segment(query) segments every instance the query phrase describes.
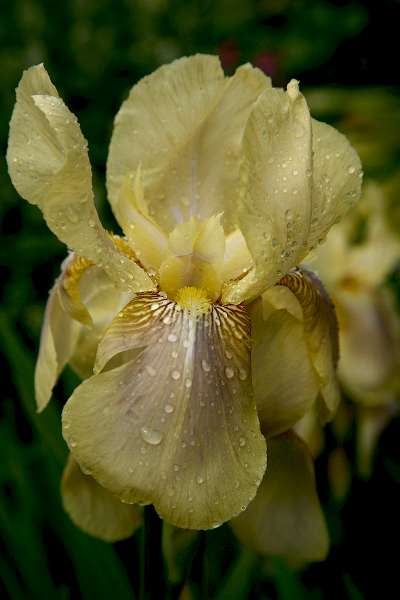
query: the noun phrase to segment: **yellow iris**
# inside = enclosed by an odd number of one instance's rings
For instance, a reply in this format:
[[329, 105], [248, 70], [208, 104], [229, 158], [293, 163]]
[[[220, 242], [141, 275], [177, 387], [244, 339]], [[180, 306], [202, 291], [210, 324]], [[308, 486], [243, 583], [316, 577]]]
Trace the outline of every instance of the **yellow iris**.
[[[42, 65], [26, 70], [19, 85], [10, 130], [8, 165], [13, 184], [23, 197], [40, 207], [50, 228], [72, 251], [52, 292], [47, 307], [36, 374], [37, 408], [44, 409], [60, 371], [68, 361], [85, 379], [69, 399], [63, 411], [63, 434], [73, 456], [63, 480], [64, 502], [73, 519], [90, 532], [112, 540], [132, 533], [137, 512], [126, 513], [126, 503], [152, 503], [161, 516], [179, 527], [198, 529], [213, 528], [243, 512], [233, 525], [242, 539], [251, 530], [251, 543], [259, 550], [318, 559], [326, 552], [327, 540], [307, 449], [290, 430], [318, 399], [323, 421], [333, 416], [338, 400], [335, 373], [335, 322], [330, 301], [313, 275], [295, 267], [360, 196], [360, 162], [345, 138], [331, 127], [313, 120], [296, 81], [290, 82], [286, 91], [273, 88], [268, 77], [249, 65], [241, 66], [232, 77], [224, 77], [217, 57], [197, 55], [165, 65], [135, 85], [116, 118], [107, 166], [107, 188], [110, 202], [124, 237], [111, 236], [103, 229], [94, 206], [87, 146], [76, 119], [63, 103]], [[293, 522], [303, 521], [302, 535], [293, 536]], [[266, 438], [270, 438], [270, 469], [266, 470]], [[279, 523], [280, 536], [274, 535], [274, 523]], [[113, 514], [104, 530], [105, 514]], [[101, 497], [96, 496], [97, 482], [101, 484]]]

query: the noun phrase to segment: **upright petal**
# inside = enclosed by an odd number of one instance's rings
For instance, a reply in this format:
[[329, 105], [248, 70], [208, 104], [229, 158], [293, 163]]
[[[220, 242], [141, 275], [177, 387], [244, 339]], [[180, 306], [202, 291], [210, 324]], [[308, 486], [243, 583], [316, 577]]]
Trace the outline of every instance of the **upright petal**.
[[77, 388], [65, 407], [63, 415], [63, 434], [74, 456], [84, 470], [125, 501], [153, 503], [161, 516], [179, 527], [201, 529], [217, 526], [245, 508], [255, 494], [265, 469], [266, 459], [265, 440], [261, 434], [251, 391], [249, 355], [249, 321], [242, 307], [213, 306], [209, 311], [196, 316], [164, 297], [156, 294], [139, 294], [114, 321], [99, 349], [98, 370], [114, 355], [129, 348], [145, 347], [139, 357], [120, 367], [96, 375]]
[[150, 278], [135, 262], [121, 255], [100, 223], [93, 200], [91, 172], [86, 143], [76, 118], [68, 109], [53, 86], [43, 65], [37, 65], [25, 71], [16, 91], [17, 99], [11, 120], [7, 157], [9, 172], [14, 185], [21, 196], [41, 209], [49, 227], [57, 237], [80, 255], [103, 267], [107, 273], [120, 287], [135, 290], [155, 289]]
[[74, 459], [70, 454], [63, 474], [61, 488], [63, 506], [73, 522], [86, 533], [99, 538], [107, 542], [113, 542], [130, 537], [141, 524], [141, 514], [138, 506], [124, 504], [104, 488], [99, 485], [93, 478], [83, 473]]
[[361, 193], [362, 172], [360, 160], [358, 155], [345, 136], [332, 127], [326, 124], [312, 119], [313, 158], [313, 190], [311, 226], [308, 239], [308, 249], [313, 248], [319, 241], [323, 240], [333, 224], [339, 221], [358, 200]]
[[272, 88], [265, 91], [258, 101], [248, 121], [244, 136], [243, 192], [239, 206], [238, 222], [256, 267], [237, 283], [227, 287], [223, 300], [237, 302], [254, 298], [276, 282], [303, 257], [310, 228], [311, 215], [312, 171], [312, 148], [311, 121], [306, 101], [299, 91], [297, 81], [291, 81], [286, 92]]
[[329, 540], [327, 529], [316, 491], [313, 463], [306, 447], [293, 432], [289, 432], [270, 441], [268, 471], [255, 498], [243, 514], [230, 523], [241, 542], [262, 554], [283, 556], [290, 559], [312, 561], [323, 560], [328, 552]]
[[129, 224], [125, 221], [120, 189], [124, 178], [135, 173], [142, 166], [144, 194], [149, 206], [150, 215], [168, 232], [178, 223], [186, 221], [192, 216], [204, 219], [225, 210], [226, 223], [231, 218], [237, 195], [241, 139], [246, 121], [256, 99], [270, 84], [269, 79], [258, 70], [246, 65], [238, 69], [233, 77], [225, 79], [217, 57], [197, 55], [187, 58], [182, 58], [160, 68], [133, 87], [128, 98], [123, 104], [116, 118], [107, 167], [107, 181], [110, 200], [117, 218], [126, 232]]

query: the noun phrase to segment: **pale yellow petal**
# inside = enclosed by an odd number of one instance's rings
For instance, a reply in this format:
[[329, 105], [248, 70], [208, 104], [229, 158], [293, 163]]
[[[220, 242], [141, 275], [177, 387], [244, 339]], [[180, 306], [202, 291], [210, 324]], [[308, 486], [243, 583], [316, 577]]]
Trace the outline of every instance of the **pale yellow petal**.
[[69, 360], [69, 364], [82, 379], [92, 376], [98, 344], [113, 319], [119, 312], [132, 298], [132, 293], [122, 292], [99, 267], [92, 267], [82, 274], [79, 285], [82, 301], [91, 318], [91, 326], [81, 327], [74, 351]]
[[[398, 370], [399, 358], [399, 339], [396, 335], [396, 328], [391, 324], [390, 311], [395, 311], [394, 306], [390, 306], [390, 302], [385, 302], [385, 297], [380, 290], [373, 292], [361, 290], [337, 290], [335, 296], [338, 312], [340, 327], [341, 355], [339, 363], [339, 374], [347, 390], [364, 404], [375, 404], [373, 391], [381, 389], [385, 386]], [[379, 393], [376, 401], [379, 403]]]
[[266, 457], [265, 441], [260, 432], [256, 410], [251, 391], [249, 339], [249, 321], [243, 308], [215, 306], [208, 312], [197, 317], [162, 296], [155, 294], [139, 294], [116, 319], [105, 337], [99, 350], [98, 369], [117, 353], [134, 348], [143, 348], [142, 355], [122, 366], [96, 375], [79, 386], [66, 404], [63, 414], [63, 434], [78, 463], [102, 484], [126, 501], [153, 503], [160, 516], [181, 528], [205, 529], [219, 525], [244, 509], [254, 496], [265, 469]]
[[14, 185], [21, 196], [41, 209], [49, 227], [57, 237], [80, 255], [103, 267], [111, 278], [121, 287], [136, 290], [155, 289], [150, 278], [136, 263], [122, 256], [101, 225], [94, 203], [91, 179], [91, 172], [86, 143], [76, 118], [68, 109], [53, 86], [42, 64], [25, 71], [16, 91], [17, 99], [11, 120], [7, 157], [9, 172]]
[[328, 532], [317, 494], [313, 464], [306, 447], [292, 431], [269, 441], [269, 452], [268, 469], [256, 497], [242, 515], [232, 521], [231, 524], [240, 541], [261, 554], [282, 556], [292, 560], [311, 561], [323, 560], [326, 556], [329, 546]]
[[340, 400], [340, 394], [336, 371], [339, 354], [338, 335], [338, 328], [335, 310], [329, 296], [319, 280], [314, 274], [304, 269], [298, 269], [288, 274], [280, 280], [279, 284], [288, 287], [300, 303], [303, 313], [304, 333], [310, 359], [317, 377], [319, 390], [323, 401], [320, 406], [322, 421], [332, 419]]
[[312, 172], [312, 148], [311, 121], [306, 101], [298, 90], [297, 82], [291, 81], [287, 92], [277, 89], [267, 89], [259, 99], [248, 121], [244, 136], [244, 162], [242, 175], [243, 183], [239, 207], [238, 222], [255, 264], [255, 269], [238, 282], [233, 283], [225, 289], [223, 301], [235, 303], [253, 298], [275, 283], [291, 268], [295, 266], [304, 255], [309, 233], [311, 216]]
[[61, 486], [62, 499], [64, 508], [76, 526], [83, 530], [84, 532], [108, 542], [113, 542], [130, 537], [141, 524], [142, 519], [139, 506], [124, 504], [104, 488], [99, 485], [93, 478], [83, 473], [74, 459], [70, 454], [63, 474]]
[[247, 245], [243, 236], [239, 229], [235, 229], [225, 238], [225, 251], [222, 272], [222, 280], [228, 282], [233, 279], [237, 279], [244, 276], [249, 271], [253, 264], [252, 257], [248, 249]]
[[59, 289], [62, 284], [63, 272], [55, 283], [50, 293], [45, 312], [41, 334], [39, 352], [35, 370], [35, 395], [37, 408], [40, 413], [47, 405], [50, 400], [53, 388], [61, 372], [70, 359], [75, 349], [82, 326], [71, 317], [63, 308], [60, 302]]
[[[253, 105], [260, 93], [270, 85], [269, 79], [259, 71], [247, 65], [238, 69], [233, 77], [225, 79], [217, 57], [197, 55], [187, 58], [182, 58], [160, 68], [133, 87], [128, 98], [123, 104], [116, 118], [107, 167], [107, 183], [110, 200], [118, 218], [119, 214], [116, 206], [124, 177], [135, 174], [140, 163], [142, 167], [144, 196], [148, 203], [150, 215], [168, 232], [176, 225], [189, 220], [191, 216], [206, 218], [225, 210], [224, 220], [227, 224], [232, 217], [238, 191], [238, 173], [241, 156], [241, 140], [244, 127]], [[120, 220], [125, 231], [128, 224]]]
[[362, 172], [360, 160], [358, 155], [345, 136], [332, 127], [313, 119], [312, 124], [313, 159], [313, 188], [311, 227], [307, 243], [309, 250], [320, 241], [324, 239], [331, 226], [343, 217], [347, 212], [359, 199], [361, 192]]
[[[285, 309], [264, 311], [261, 300], [252, 310], [252, 377], [256, 402], [263, 433], [268, 437], [281, 433], [287, 430], [303, 417], [315, 401], [319, 391], [317, 379], [310, 360], [304, 334], [303, 322], [293, 316]], [[268, 303], [265, 297], [264, 305]]]

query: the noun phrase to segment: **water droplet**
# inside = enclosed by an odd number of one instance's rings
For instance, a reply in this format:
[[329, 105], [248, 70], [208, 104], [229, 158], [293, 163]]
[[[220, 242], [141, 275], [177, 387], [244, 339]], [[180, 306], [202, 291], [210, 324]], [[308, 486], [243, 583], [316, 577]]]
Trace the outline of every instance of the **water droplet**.
[[71, 439], [70, 442], [70, 446], [71, 448], [75, 448], [77, 446], [77, 442], [73, 439]]
[[239, 379], [243, 381], [248, 377], [248, 373], [245, 369], [241, 368], [239, 370]]
[[198, 476], [197, 479], [197, 483], [201, 485], [203, 482], [204, 484], [204, 478], [200, 476]]
[[[167, 317], [164, 317], [163, 322], [166, 326], [167, 325], [171, 324], [172, 320], [170, 316], [165, 316]], [[168, 336], [168, 340], [169, 338], [171, 336]], [[173, 335], [172, 333], [171, 335]], [[170, 339], [169, 341], [171, 341]]]
[[172, 379], [177, 380], [181, 379], [180, 378], [180, 372], [176, 370], [175, 370], [173, 371], [172, 371], [171, 375]]
[[209, 364], [206, 360], [203, 359], [201, 365], [202, 365], [202, 369], [206, 372], [209, 372], [211, 368]]
[[170, 404], [166, 404], [164, 408], [164, 409], [167, 414], [171, 414], [174, 410], [174, 406]]
[[152, 303], [150, 307], [151, 310], [153, 311], [158, 309], [159, 308], [159, 304], [157, 303]]
[[150, 429], [146, 427], [142, 427], [140, 431], [141, 431], [141, 435], [144, 441], [149, 444], [152, 445], [157, 445], [161, 443], [162, 439], [162, 435], [159, 431]]
[[246, 445], [246, 441], [244, 437], [240, 437], [239, 440], [239, 445], [240, 447], [244, 447]]
[[234, 377], [234, 370], [230, 367], [226, 367], [225, 369], [225, 373], [227, 378], [230, 379]]
[[173, 468], [175, 472], [178, 472], [180, 468], [179, 465], [175, 464], [174, 464]]
[[355, 173], [356, 170], [354, 166], [350, 166], [348, 169], [348, 173], [351, 174]]
[[[170, 333], [172, 334], [169, 334], [167, 338], [169, 342], [174, 343], [178, 340], [176, 339], [178, 339], [176, 334]], [[165, 318], [164, 321], [165, 323]]]
[[89, 219], [88, 223], [89, 227], [93, 228], [95, 227], [95, 223], [94, 219]]
[[192, 380], [188, 378], [185, 381], [185, 386], [186, 388], [190, 388], [192, 385]]
[[152, 377], [154, 377], [156, 374], [156, 370], [150, 365], [146, 365], [146, 370], [148, 374]]

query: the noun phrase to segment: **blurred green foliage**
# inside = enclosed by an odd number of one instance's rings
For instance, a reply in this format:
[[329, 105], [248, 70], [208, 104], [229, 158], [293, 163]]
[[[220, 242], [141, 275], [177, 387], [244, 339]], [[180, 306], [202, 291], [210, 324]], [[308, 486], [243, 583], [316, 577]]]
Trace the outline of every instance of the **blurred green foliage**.
[[[134, 539], [110, 546], [82, 534], [69, 521], [61, 509], [58, 485], [67, 450], [60, 434], [60, 409], [77, 380], [68, 371], [55, 391], [55, 401], [40, 418], [35, 412], [33, 397], [33, 371], [45, 301], [66, 250], [47, 230], [39, 211], [25, 204], [12, 188], [3, 160], [0, 166], [0, 189], [2, 304], [0, 315], [0, 350], [3, 362], [3, 375], [0, 433], [0, 573], [2, 597], [36, 599], [101, 598], [131, 599], [142, 590], [142, 597], [164, 597], [150, 579], [169, 579], [168, 597], [232, 599], [373, 598], [383, 585], [375, 583], [372, 571], [385, 563], [385, 583], [395, 571], [390, 550], [386, 548], [386, 537], [399, 535], [398, 515], [400, 464], [397, 441], [400, 431], [398, 420], [391, 425], [379, 449], [373, 479], [368, 485], [354, 477], [349, 499], [344, 507], [330, 498], [326, 476], [327, 453], [318, 458], [317, 475], [333, 541], [331, 556], [323, 565], [314, 565], [299, 574], [281, 561], [263, 561], [240, 547], [227, 527], [197, 537], [193, 551], [169, 557], [165, 567], [150, 551], [150, 568], [140, 573], [139, 558], [145, 552], [142, 531]], [[15, 89], [23, 69], [42, 60], [67, 104], [78, 116], [89, 145], [97, 200], [105, 224], [117, 228], [105, 201], [104, 170], [113, 118], [129, 87], [140, 77], [176, 57], [197, 52], [219, 53], [228, 72], [249, 59], [272, 75], [276, 84], [285, 84], [292, 75], [313, 86], [308, 97], [317, 117], [334, 123], [351, 137], [360, 149], [368, 174], [381, 179], [398, 171], [400, 161], [398, 140], [400, 104], [395, 91], [373, 87], [351, 91], [337, 88], [348, 81], [351, 59], [345, 52], [350, 47], [366, 65], [363, 76], [373, 86], [380, 83], [373, 67], [386, 48], [370, 50], [381, 55], [365, 55], [365, 30], [374, 33], [373, 9], [368, 3], [355, 1], [301, 0], [211, 0], [70, 0], [57, 4], [48, 0], [15, 0], [0, 6], [0, 135], [4, 154]], [[392, 187], [393, 208], [399, 227], [398, 184]], [[344, 442], [350, 456], [354, 456], [353, 430]], [[154, 545], [160, 541], [153, 515]], [[334, 84], [334, 91], [314, 87], [320, 84]], [[188, 581], [183, 588], [178, 573], [184, 573]], [[354, 71], [354, 87], [361, 82]], [[152, 564], [162, 568], [152, 573]]]

